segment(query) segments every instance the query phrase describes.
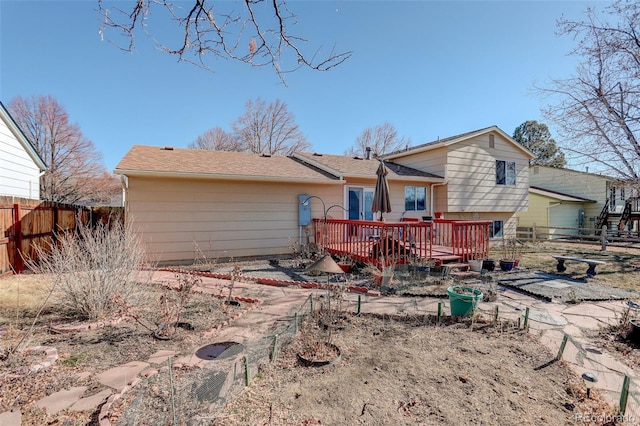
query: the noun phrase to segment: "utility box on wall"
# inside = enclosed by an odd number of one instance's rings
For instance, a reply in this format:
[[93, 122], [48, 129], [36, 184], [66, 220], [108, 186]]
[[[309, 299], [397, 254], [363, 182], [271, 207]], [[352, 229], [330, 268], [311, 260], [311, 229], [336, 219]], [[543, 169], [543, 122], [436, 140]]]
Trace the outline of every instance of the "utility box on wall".
[[[311, 204], [308, 199], [310, 197], [306, 194], [298, 194], [299, 220], [299, 226], [308, 226], [311, 222]], [[306, 205], [302, 203], [306, 200]]]

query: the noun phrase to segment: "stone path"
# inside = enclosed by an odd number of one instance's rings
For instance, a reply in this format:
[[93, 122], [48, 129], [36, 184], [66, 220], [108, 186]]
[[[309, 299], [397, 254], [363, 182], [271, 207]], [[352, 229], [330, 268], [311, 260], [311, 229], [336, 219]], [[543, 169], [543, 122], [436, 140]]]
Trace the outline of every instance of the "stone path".
[[[496, 302], [481, 302], [478, 307], [479, 311], [491, 318], [497, 305], [501, 319], [521, 319], [528, 307], [530, 332], [540, 337], [541, 342], [556, 354], [565, 334], [570, 336], [563, 355], [563, 359], [578, 375], [588, 371], [598, 377], [596, 387], [602, 390], [612, 406], [618, 404], [624, 376], [629, 375], [634, 383], [639, 378], [638, 373], [620, 363], [602, 349], [591, 346], [587, 336], [600, 328], [617, 322], [625, 308], [624, 301], [584, 302], [576, 305], [545, 301], [505, 287], [500, 286]], [[86, 387], [75, 387], [58, 391], [36, 402], [37, 406], [44, 408], [52, 415], [66, 409], [94, 411], [103, 404], [100, 425], [110, 425], [105, 413], [115, 397], [133, 386], [139, 381], [166, 368], [167, 358], [174, 357], [174, 364], [207, 367], [210, 361], [203, 360], [195, 356], [195, 349], [179, 354], [169, 350], [159, 351], [146, 360], [133, 360], [123, 365], [98, 373], [95, 378], [105, 387], [90, 395], [85, 395]], [[260, 307], [249, 312], [215, 334], [214, 341], [232, 341], [244, 344], [273, 330], [274, 323], [284, 320], [290, 320], [294, 312], [302, 306], [312, 293], [316, 299], [324, 294], [324, 290], [269, 286], [246, 283], [236, 283], [233, 294], [264, 300]], [[404, 314], [436, 314], [440, 302], [444, 314], [449, 314], [449, 301], [444, 299], [392, 296], [382, 297], [350, 293], [345, 298], [354, 308], [360, 296], [362, 313]], [[19, 411], [0, 412], [0, 426], [21, 426], [21, 415]], [[220, 279], [204, 277], [201, 286], [214, 294], [218, 294], [222, 285], [228, 284]], [[640, 416], [639, 395], [634, 386], [629, 400], [628, 411]], [[577, 284], [557, 279], [547, 280], [547, 287], [555, 289]], [[170, 281], [175, 275], [169, 272], [156, 272], [153, 279], [157, 281]]]

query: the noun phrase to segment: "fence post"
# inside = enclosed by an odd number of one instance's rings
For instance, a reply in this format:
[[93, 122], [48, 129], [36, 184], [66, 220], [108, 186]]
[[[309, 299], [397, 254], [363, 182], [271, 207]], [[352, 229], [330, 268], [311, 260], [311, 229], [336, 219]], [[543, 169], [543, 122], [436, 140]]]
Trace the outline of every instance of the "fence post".
[[21, 211], [20, 204], [14, 204], [13, 207], [14, 214], [13, 223], [13, 232], [15, 248], [14, 261], [14, 266], [15, 272], [19, 274], [19, 273], [23, 272], [24, 268], [22, 256], [22, 245], [23, 237], [21, 223]]
[[536, 235], [537, 231], [536, 228], [536, 224], [533, 224], [532, 229], [532, 242], [535, 243], [536, 241]]
[[601, 249], [602, 251], [606, 251], [606, 247], [608, 243], [607, 238], [607, 226], [605, 225], [602, 226], [601, 235]]
[[272, 352], [271, 357], [271, 361], [274, 362], [276, 358], [277, 354], [278, 346], [278, 334], [275, 334], [273, 342]]
[[630, 381], [630, 377], [629, 375], [625, 375], [621, 392], [619, 405], [620, 407], [620, 415], [624, 416], [626, 410], [628, 398], [629, 389]]
[[250, 367], [248, 358], [245, 354], [244, 358], [245, 370], [245, 386], [249, 386], [250, 384]]
[[[59, 223], [59, 212], [57, 203], [52, 206], [53, 212], [53, 213], [52, 236], [51, 234], [53, 244], [55, 245], [57, 241], [57, 234]], [[74, 216], [74, 220], [77, 220], [77, 216], [78, 215]]]
[[568, 334], [564, 334], [564, 336], [557, 355], [556, 358], [557, 361], [561, 360], [565, 349], [568, 338]]

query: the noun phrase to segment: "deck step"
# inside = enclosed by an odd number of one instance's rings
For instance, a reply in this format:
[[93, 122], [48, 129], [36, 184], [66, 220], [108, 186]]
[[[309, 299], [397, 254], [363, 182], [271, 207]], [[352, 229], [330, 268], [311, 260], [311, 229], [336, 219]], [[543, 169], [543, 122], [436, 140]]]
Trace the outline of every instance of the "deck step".
[[476, 271], [453, 271], [448, 275], [458, 278], [469, 278], [476, 277], [481, 275], [481, 273]]
[[450, 270], [455, 269], [461, 269], [468, 270], [471, 266], [467, 263], [443, 263], [441, 266]]

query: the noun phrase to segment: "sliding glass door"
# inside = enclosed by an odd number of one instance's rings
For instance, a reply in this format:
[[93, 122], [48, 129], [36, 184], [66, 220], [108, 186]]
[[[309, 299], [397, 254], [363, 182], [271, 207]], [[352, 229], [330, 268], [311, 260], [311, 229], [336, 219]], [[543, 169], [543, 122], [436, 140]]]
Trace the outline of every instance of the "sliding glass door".
[[374, 189], [373, 188], [353, 187], [348, 187], [348, 211], [350, 220], [373, 220], [372, 206]]

